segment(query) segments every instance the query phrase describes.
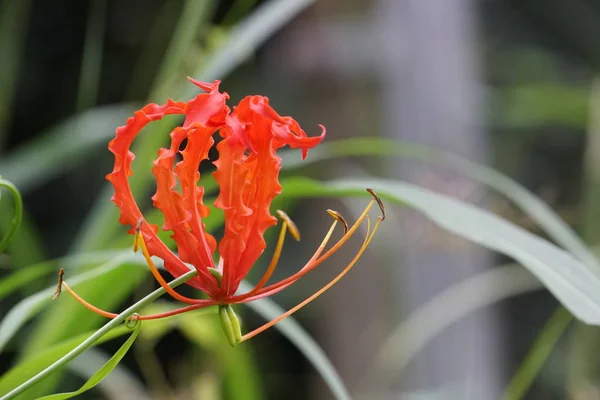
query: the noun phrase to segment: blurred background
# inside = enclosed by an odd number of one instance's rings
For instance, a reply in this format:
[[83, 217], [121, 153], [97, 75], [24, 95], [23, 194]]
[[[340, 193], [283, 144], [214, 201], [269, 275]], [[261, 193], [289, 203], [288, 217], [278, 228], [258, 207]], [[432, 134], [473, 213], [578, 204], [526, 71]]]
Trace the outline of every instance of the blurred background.
[[[185, 78], [223, 79], [222, 89], [231, 95], [230, 106], [247, 94], [265, 94], [281, 115], [292, 115], [310, 135], [317, 135], [319, 122], [328, 128], [327, 141], [352, 138], [391, 139], [401, 146], [407, 141], [449, 152], [493, 168], [514, 179], [544, 200], [593, 247], [600, 241], [599, 87], [595, 72], [600, 66], [600, 3], [589, 0], [321, 0], [317, 1], [199, 0], [56, 1], [5, 0], [0, 3], [0, 175], [14, 182], [24, 194], [26, 220], [8, 254], [0, 258], [0, 278], [7, 279], [14, 271], [50, 259], [95, 250], [126, 249], [132, 239], [118, 223], [103, 176], [112, 169], [112, 155], [105, 149], [117, 126], [148, 101], [186, 100], [197, 93]], [[355, 399], [500, 399], [517, 371], [529, 371], [532, 384], [516, 399], [600, 399], [600, 331], [576, 323], [526, 270], [501, 257], [443, 231], [414, 211], [389, 204], [389, 219], [351, 275], [294, 316], [322, 347]], [[275, 328], [233, 350], [227, 347], [213, 313], [146, 324], [131, 351], [108, 379], [80, 399], [332, 399], [319, 371]], [[361, 149], [286, 173], [324, 179], [377, 176], [409, 181], [491, 210], [530, 231], [544, 236], [533, 221], [504, 198], [446, 167], [384, 151], [360, 157]], [[0, 355], [0, 374], [31, 354], [104, 323], [68, 298], [60, 298], [23, 327]], [[298, 223], [304, 240], [287, 245], [276, 278], [284, 277], [301, 267], [319, 244], [329, 223], [324, 210], [332, 207], [354, 220], [364, 207], [365, 199], [316, 198], [304, 200], [286, 199], [282, 205]], [[119, 311], [154, 288], [149, 272], [125, 265], [78, 291], [94, 303]], [[84, 354], [68, 369], [40, 386], [38, 394], [75, 389], [121, 345], [118, 338]], [[288, 309], [325, 284], [360, 243], [357, 238], [347, 251], [273, 299]], [[57, 264], [41, 267], [35, 279], [0, 298], [0, 319], [26, 297], [54, 283]], [[140, 139], [135, 178], [149, 173], [150, 161], [169, 136], [159, 129]], [[540, 370], [524, 367], [523, 359], [542, 345]], [[264, 319], [243, 306], [238, 308], [247, 326], [258, 326]], [[12, 215], [3, 197], [0, 221], [5, 228]], [[137, 198], [148, 203], [153, 190], [151, 182]], [[250, 29], [232, 46], [230, 39], [241, 29]], [[99, 264], [89, 261], [70, 268], [91, 268]], [[156, 307], [170, 307], [175, 304], [164, 299]], [[202, 166], [202, 173], [211, 171], [211, 163]], [[268, 23], [254, 17], [268, 15]], [[250, 282], [262, 271], [260, 264]]]

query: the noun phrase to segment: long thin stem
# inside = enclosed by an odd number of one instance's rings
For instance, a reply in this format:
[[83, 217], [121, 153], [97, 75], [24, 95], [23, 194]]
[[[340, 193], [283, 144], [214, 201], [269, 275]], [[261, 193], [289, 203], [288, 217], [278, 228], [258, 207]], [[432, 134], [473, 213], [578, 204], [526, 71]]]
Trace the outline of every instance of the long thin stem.
[[[105, 334], [125, 320], [133, 314], [165, 293], [165, 289], [161, 287], [128, 308], [116, 317], [99, 329], [79, 345], [48, 367], [0, 398], [0, 400], [7, 400], [12, 399], [43, 379], [61, 368], [94, 344], [99, 339]], [[169, 286], [172, 288], [179, 286], [197, 275], [197, 271], [191, 271], [170, 282]]]

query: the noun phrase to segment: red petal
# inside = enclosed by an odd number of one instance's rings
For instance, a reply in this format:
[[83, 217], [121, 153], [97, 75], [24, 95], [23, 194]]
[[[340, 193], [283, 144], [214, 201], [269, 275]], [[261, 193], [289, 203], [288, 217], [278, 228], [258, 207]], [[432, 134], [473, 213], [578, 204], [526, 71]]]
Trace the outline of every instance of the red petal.
[[217, 147], [220, 159], [216, 162], [217, 170], [214, 175], [220, 190], [215, 206], [225, 211], [225, 234], [219, 245], [219, 251], [223, 261], [223, 275], [222, 288], [226, 296], [233, 295], [242, 280], [265, 249], [264, 232], [271, 226], [276, 225], [276, 220], [270, 213], [271, 201], [282, 191], [278, 179], [282, 159], [276, 155], [275, 150], [288, 143], [292, 147], [302, 148], [304, 152], [318, 144], [324, 136], [309, 139], [293, 118], [280, 116], [269, 106], [267, 97], [257, 96], [244, 98], [227, 119], [226, 127], [220, 131], [224, 139]]
[[188, 77], [196, 85], [209, 92], [198, 95], [187, 103], [186, 112], [186, 117], [183, 126], [188, 127], [195, 123], [203, 127], [218, 129], [224, 124], [226, 117], [230, 110], [224, 103], [230, 96], [226, 93], [219, 93], [219, 87], [220, 81], [215, 81], [211, 84], [196, 81]]
[[302, 158], [305, 158], [309, 149], [314, 147], [320, 143], [324, 138], [326, 134], [325, 126], [319, 125], [321, 132], [320, 136], [314, 137], [307, 137], [306, 133], [293, 118], [280, 116], [269, 104], [268, 98], [261, 96], [248, 96], [240, 102], [240, 104], [236, 111], [240, 116], [241, 122], [249, 122], [249, 120], [259, 118], [265, 121], [269, 121], [271, 129], [268, 136], [264, 131], [258, 135], [254, 135], [248, 140], [251, 142], [263, 140], [266, 136], [273, 137], [273, 147], [277, 149], [283, 146], [288, 145], [293, 148], [298, 148], [302, 149]]
[[[173, 231], [172, 237], [177, 244], [180, 259], [195, 266], [204, 285], [203, 289], [208, 293], [215, 294], [216, 286], [214, 279], [208, 272], [207, 267], [214, 267], [212, 255], [216, 247], [216, 242], [212, 236], [207, 233], [201, 219], [208, 215], [208, 208], [202, 203], [203, 189], [196, 186], [200, 176], [198, 169], [201, 161], [207, 158], [209, 150], [214, 142], [212, 136], [218, 127], [222, 126], [229, 111], [224, 102], [228, 96], [218, 92], [218, 82], [214, 82], [210, 93], [200, 94], [186, 104], [186, 119], [183, 127], [176, 128], [171, 135], [171, 149], [161, 149], [158, 157], [154, 164], [153, 172], [157, 180], [157, 192], [153, 198], [155, 206], [161, 210], [165, 218], [163, 229]], [[173, 174], [173, 164], [183, 139], [187, 139], [186, 148], [182, 151], [183, 161], [178, 163]], [[182, 193], [175, 192], [176, 176], [181, 184]]]
[[221, 81], [217, 80], [215, 80], [212, 84], [204, 82], [202, 82], [188, 76], [187, 79], [192, 83], [197, 86], [201, 89], [206, 92], [210, 92], [214, 90], [216, 87], [216, 91], [218, 91], [218, 87]]
[[[172, 237], [177, 244], [179, 258], [183, 261], [194, 265], [198, 271], [203, 284], [203, 290], [210, 292], [216, 290], [213, 283], [213, 279], [205, 268], [212, 266], [212, 253], [214, 249], [214, 238], [205, 232], [203, 224], [199, 221], [201, 229], [191, 229], [190, 225], [194, 218], [198, 218], [197, 211], [192, 207], [188, 207], [185, 198], [175, 190], [176, 182], [173, 172], [173, 164], [182, 142], [189, 134], [189, 130], [178, 126], [171, 134], [171, 149], [159, 149], [159, 156], [154, 162], [153, 173], [156, 178], [157, 190], [153, 198], [155, 208], [160, 209], [164, 216], [163, 230], [171, 230], [173, 233]], [[207, 142], [213, 142], [209, 135]], [[213, 243], [212, 249], [207, 243]]]
[[[128, 233], [134, 233], [139, 222], [145, 220], [134, 198], [127, 178], [132, 175], [131, 164], [135, 156], [129, 149], [134, 139], [144, 126], [150, 122], [161, 119], [166, 114], [184, 114], [186, 104], [170, 100], [164, 105], [150, 104], [135, 112], [133, 117], [128, 119], [126, 125], [117, 128], [115, 138], [110, 142], [108, 148], [116, 156], [113, 171], [105, 177], [113, 184], [115, 191], [112, 200], [120, 210], [120, 223], [132, 226]], [[141, 227], [142, 234], [146, 243], [149, 253], [162, 259], [165, 263], [165, 267], [175, 276], [179, 276], [189, 271], [188, 267], [174, 254], [169, 249], [156, 235], [157, 227], [144, 222]], [[198, 289], [203, 286], [199, 278], [195, 278], [187, 282]]]

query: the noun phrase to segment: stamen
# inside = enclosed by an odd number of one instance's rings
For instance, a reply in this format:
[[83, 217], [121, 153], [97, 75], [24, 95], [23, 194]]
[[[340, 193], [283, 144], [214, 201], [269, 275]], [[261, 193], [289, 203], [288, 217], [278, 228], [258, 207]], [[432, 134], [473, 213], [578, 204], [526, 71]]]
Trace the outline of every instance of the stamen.
[[338, 222], [342, 222], [344, 225], [345, 231], [344, 235], [348, 232], [347, 225], [346, 221], [339, 212], [332, 210], [328, 209], [327, 211], [334, 220], [328, 232], [319, 246], [311, 258], [307, 263], [303, 269], [310, 264], [320, 257], [326, 246], [331, 238], [336, 226]]
[[280, 259], [288, 228], [291, 235], [298, 241], [300, 240], [300, 234], [295, 224], [287, 214], [281, 210], [277, 210], [278, 215], [282, 218], [282, 227], [278, 239], [275, 250], [270, 263], [265, 273], [254, 288], [249, 292], [244, 295], [247, 296], [251, 296], [263, 287], [268, 281], [272, 275]]
[[287, 225], [292, 236], [296, 241], [300, 241], [300, 233], [297, 227], [293, 221], [284, 211], [280, 210], [276, 210], [276, 211], [280, 217]]
[[321, 289], [311, 296], [293, 308], [273, 320], [254, 330], [242, 336], [240, 343], [245, 341], [255, 336], [276, 324], [280, 321], [291, 315], [318, 297], [330, 288], [349, 272], [364, 252], [375, 234], [383, 217], [378, 217], [372, 232], [369, 233], [370, 229], [370, 219], [367, 218], [367, 234], [363, 243], [359, 251], [343, 271], [339, 274], [331, 281]]
[[[176, 315], [198, 309], [209, 307], [218, 304], [213, 300], [198, 300], [199, 303], [163, 313], [141, 316], [138, 315], [130, 317], [140, 321], [145, 320], [151, 320], [160, 319]], [[61, 281], [62, 285], [73, 298], [91, 311], [110, 319], [116, 318], [119, 314], [109, 312], [101, 309], [91, 304], [78, 295], [74, 290], [69, 287], [65, 281]]]
[[[272, 260], [267, 270], [261, 279], [253, 289], [245, 294], [234, 297], [235, 301], [247, 298], [256, 294], [261, 289], [262, 289], [270, 278], [280, 258], [286, 231], [288, 227], [286, 219], [284, 219], [282, 228], [280, 234]], [[335, 219], [327, 234], [319, 247], [307, 264], [307, 265], [315, 259], [321, 254], [331, 237], [339, 219]]]
[[61, 293], [62, 287], [63, 282], [64, 270], [63, 268], [60, 268], [58, 274], [58, 280], [57, 287], [53, 296], [52, 299], [53, 300], [57, 299]]
[[94, 312], [107, 318], [112, 319], [118, 316], [118, 314], [108, 312], [101, 309], [89, 303], [82, 298], [77, 294], [68, 286], [66, 282], [63, 281], [62, 284], [70, 295], [77, 301], [84, 306], [93, 312]]
[[373, 196], [376, 201], [377, 202], [382, 214], [381, 219], [381, 221], [385, 220], [386, 216], [385, 208], [383, 203], [381, 199], [375, 192], [373, 189], [367, 188], [366, 190]]
[[154, 277], [158, 282], [166, 291], [170, 295], [175, 299], [184, 303], [195, 304], [202, 303], [202, 299], [194, 299], [181, 295], [171, 288], [161, 275], [153, 262], [149, 253], [142, 235], [139, 229], [136, 235], [135, 240], [134, 249], [141, 248], [143, 256], [147, 263], [149, 268], [152, 273]]
[[331, 217], [338, 221], [342, 222], [344, 226], [344, 233], [345, 235], [348, 231], [348, 225], [346, 221], [340, 213], [334, 210], [328, 209], [327, 210], [327, 211]]
[[138, 251], [139, 245], [139, 241], [142, 239], [140, 230], [143, 222], [143, 219], [139, 219], [135, 229], [135, 235], [133, 247], [133, 251], [136, 252]]
[[[227, 300], [233, 302], [245, 302], [260, 298], [256, 296], [265, 297], [274, 294], [288, 286], [318, 266], [327, 259], [346, 243], [351, 236], [356, 232], [358, 228], [367, 216], [368, 213], [377, 200], [373, 199], [369, 203], [363, 212], [344, 236], [333, 246], [321, 256], [320, 253], [322, 250], [321, 246], [302, 269], [289, 277], [282, 280], [276, 283], [263, 288], [259, 291], [251, 298], [246, 294], [235, 296]], [[332, 226], [328, 235], [329, 237], [332, 232], [334, 226]], [[324, 248], [326, 241], [321, 245]], [[338, 221], [336, 220], [334, 224]]]

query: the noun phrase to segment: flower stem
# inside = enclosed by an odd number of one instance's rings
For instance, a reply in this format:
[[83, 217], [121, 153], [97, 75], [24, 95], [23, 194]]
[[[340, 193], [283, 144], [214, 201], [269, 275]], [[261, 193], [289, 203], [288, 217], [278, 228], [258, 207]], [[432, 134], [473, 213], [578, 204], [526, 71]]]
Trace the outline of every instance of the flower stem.
[[[75, 348], [54, 363], [11, 391], [0, 398], [0, 400], [7, 400], [12, 399], [57, 370], [61, 368], [94, 344], [99, 339], [105, 334], [125, 320], [133, 314], [165, 293], [165, 289], [161, 287], [148, 295], [122, 312], [116, 317], [107, 323]], [[177, 287], [197, 275], [197, 271], [193, 270], [168, 283], [171, 288]]]

